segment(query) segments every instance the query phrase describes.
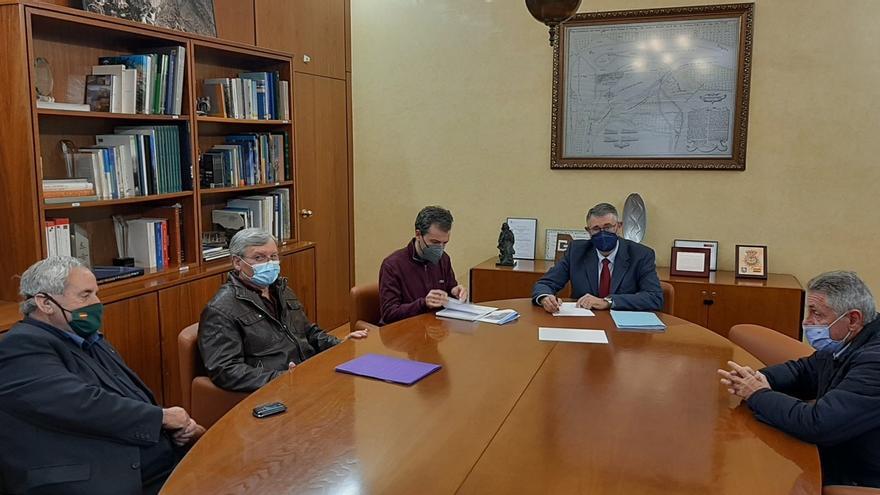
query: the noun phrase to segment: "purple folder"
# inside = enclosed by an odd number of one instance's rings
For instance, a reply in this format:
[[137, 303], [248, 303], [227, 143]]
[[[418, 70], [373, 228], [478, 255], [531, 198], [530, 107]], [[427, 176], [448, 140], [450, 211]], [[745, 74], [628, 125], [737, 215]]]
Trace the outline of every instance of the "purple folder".
[[368, 377], [399, 384], [411, 385], [428, 375], [440, 369], [442, 365], [421, 362], [374, 354], [367, 354], [342, 364], [334, 368], [339, 372]]

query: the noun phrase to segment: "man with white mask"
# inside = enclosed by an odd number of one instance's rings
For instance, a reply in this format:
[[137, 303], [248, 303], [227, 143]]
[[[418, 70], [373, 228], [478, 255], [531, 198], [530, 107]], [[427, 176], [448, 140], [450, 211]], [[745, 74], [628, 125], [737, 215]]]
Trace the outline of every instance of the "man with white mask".
[[804, 335], [817, 351], [810, 356], [755, 371], [730, 361], [731, 371], [718, 370], [722, 382], [730, 392], [745, 399], [756, 418], [801, 440], [818, 445], [823, 472], [823, 484], [880, 487], [880, 323], [872, 294], [864, 282], [853, 272], [837, 271], [821, 274], [809, 282], [807, 288], [807, 315], [803, 322]]
[[[280, 276], [280, 258], [275, 238], [261, 229], [249, 228], [237, 232], [230, 241], [229, 247], [233, 266], [225, 282], [202, 312], [198, 332], [199, 351], [212, 382], [219, 387], [231, 391], [249, 392], [257, 389], [309, 358], [342, 342], [308, 320], [301, 303], [287, 284], [286, 278]], [[348, 334], [352, 338], [358, 339], [367, 337], [367, 330], [359, 330]]]

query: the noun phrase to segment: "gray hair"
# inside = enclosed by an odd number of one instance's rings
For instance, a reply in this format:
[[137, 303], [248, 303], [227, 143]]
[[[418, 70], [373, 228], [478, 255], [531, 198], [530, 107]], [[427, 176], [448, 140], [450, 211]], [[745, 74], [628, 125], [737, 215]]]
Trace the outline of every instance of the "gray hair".
[[614, 214], [615, 220], [619, 221], [619, 217], [617, 209], [612, 205], [608, 203], [599, 203], [590, 209], [586, 216], [587, 223], [591, 217], [596, 218], [604, 216], [610, 214]]
[[271, 241], [277, 242], [274, 236], [262, 229], [258, 228], [247, 228], [239, 231], [234, 235], [230, 241], [229, 246], [230, 254], [243, 259], [246, 248], [253, 246], [262, 246]]
[[865, 325], [875, 319], [877, 315], [875, 302], [871, 291], [855, 272], [849, 271], [831, 271], [819, 275], [809, 281], [807, 285], [807, 291], [820, 293], [826, 296], [828, 306], [838, 315], [853, 309], [859, 310], [863, 316]]
[[67, 256], [53, 256], [35, 263], [28, 268], [22, 275], [20, 280], [19, 293], [25, 299], [20, 304], [20, 310], [23, 315], [27, 316], [36, 309], [37, 305], [33, 297], [38, 294], [45, 293], [52, 295], [61, 295], [65, 290], [71, 270], [78, 267], [86, 268], [85, 264], [76, 258]]
[[438, 206], [427, 206], [418, 213], [415, 222], [415, 227], [421, 235], [426, 235], [432, 225], [437, 225], [439, 229], [444, 232], [448, 232], [452, 229], [453, 218], [449, 210]]

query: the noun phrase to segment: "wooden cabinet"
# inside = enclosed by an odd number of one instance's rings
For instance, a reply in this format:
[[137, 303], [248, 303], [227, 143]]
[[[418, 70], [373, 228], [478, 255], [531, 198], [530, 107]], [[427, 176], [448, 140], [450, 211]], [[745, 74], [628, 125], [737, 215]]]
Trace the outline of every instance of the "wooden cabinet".
[[255, 22], [255, 12], [253, 0], [213, 0], [216, 26], [218, 38], [252, 45], [256, 45]]
[[303, 305], [305, 313], [312, 322], [316, 321], [317, 307], [315, 249], [310, 249], [282, 257], [281, 264], [281, 274], [288, 278], [288, 285]]
[[[709, 278], [669, 277], [668, 268], [658, 266], [657, 271], [660, 280], [671, 283], [675, 289], [675, 308], [674, 315], [712, 330], [726, 338], [732, 325], [750, 323], [765, 326], [796, 339], [801, 339], [800, 323], [803, 313], [803, 291], [795, 276], [780, 274], [771, 274], [767, 280], [737, 279], [733, 272], [725, 271], [713, 272]], [[472, 300], [477, 303], [494, 300], [530, 297], [535, 282], [555, 264], [551, 261], [539, 260], [517, 260], [517, 267], [496, 267], [494, 257], [472, 268], [470, 272], [470, 290]], [[569, 297], [571, 287], [567, 286], [560, 292], [559, 297]]]
[[182, 400], [179, 368], [178, 345], [178, 336], [183, 329], [191, 324], [198, 322], [203, 309], [223, 283], [223, 275], [217, 274], [188, 283], [179, 285], [158, 291], [159, 313], [161, 332], [161, 339], [162, 357], [161, 364], [163, 379], [164, 405], [169, 406], [182, 405]]
[[675, 288], [675, 315], [708, 328], [726, 337], [731, 326], [744, 323], [756, 324], [772, 328], [795, 339], [801, 339], [801, 322], [803, 315], [803, 291], [795, 276], [780, 274], [770, 274], [767, 280], [737, 279], [731, 271], [712, 272], [709, 279], [668, 276], [668, 268], [662, 267], [657, 269], [660, 279], [671, 283]]
[[349, 188], [350, 171], [348, 157], [346, 101], [346, 81], [303, 74], [294, 74], [294, 88], [296, 105], [294, 109], [296, 140], [296, 162], [299, 198], [298, 207], [299, 211], [300, 239], [317, 243], [316, 261], [317, 271], [317, 316], [319, 325], [323, 328], [333, 329], [348, 321], [348, 302], [351, 285], [351, 241], [350, 234], [351, 210]]
[[256, 40], [258, 46], [294, 53], [294, 70], [298, 72], [344, 79], [346, 68], [346, 0], [255, 0]]
[[162, 357], [162, 350], [160, 342], [160, 329], [157, 293], [151, 293], [105, 305], [102, 331], [110, 343], [115, 347], [126, 363], [152, 391], [157, 401], [162, 404], [164, 400], [163, 394]]

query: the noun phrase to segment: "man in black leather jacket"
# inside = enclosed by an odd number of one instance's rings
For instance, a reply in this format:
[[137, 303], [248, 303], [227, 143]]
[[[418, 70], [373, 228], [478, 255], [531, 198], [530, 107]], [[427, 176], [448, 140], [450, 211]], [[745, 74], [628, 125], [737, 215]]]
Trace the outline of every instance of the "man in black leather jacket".
[[[261, 229], [252, 228], [239, 231], [230, 242], [233, 267], [226, 281], [202, 312], [199, 326], [198, 343], [204, 364], [214, 384], [221, 388], [233, 391], [248, 392], [255, 390], [309, 358], [341, 342], [309, 321], [300, 302], [288, 286], [285, 278], [279, 278], [280, 265], [277, 246], [273, 237]], [[349, 338], [365, 338], [368, 330], [359, 330], [351, 333]]]
[[852, 485], [880, 487], [880, 323], [872, 293], [854, 272], [829, 272], [812, 279], [807, 286], [807, 315], [803, 323], [805, 337], [817, 351], [810, 356], [754, 371], [731, 362], [732, 371], [718, 370], [730, 392], [744, 398], [757, 419], [781, 430], [803, 441], [816, 444], [821, 458], [824, 485]]

